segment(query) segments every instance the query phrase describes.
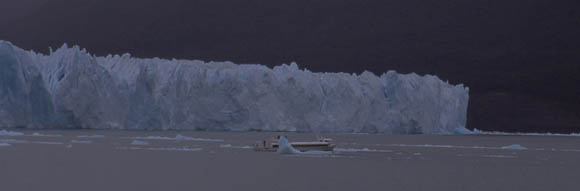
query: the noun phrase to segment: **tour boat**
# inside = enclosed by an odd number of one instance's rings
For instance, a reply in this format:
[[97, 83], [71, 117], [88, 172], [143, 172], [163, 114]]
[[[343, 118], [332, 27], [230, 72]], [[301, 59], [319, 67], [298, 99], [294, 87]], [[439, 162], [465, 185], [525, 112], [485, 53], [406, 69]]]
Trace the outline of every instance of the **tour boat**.
[[[332, 151], [336, 144], [332, 144], [332, 139], [329, 138], [319, 137], [317, 141], [299, 142], [290, 142], [290, 145], [294, 148], [302, 152], [311, 151]], [[280, 136], [278, 136], [274, 139], [270, 140], [264, 140], [261, 142], [255, 143], [253, 146], [254, 151], [275, 152], [278, 150]]]

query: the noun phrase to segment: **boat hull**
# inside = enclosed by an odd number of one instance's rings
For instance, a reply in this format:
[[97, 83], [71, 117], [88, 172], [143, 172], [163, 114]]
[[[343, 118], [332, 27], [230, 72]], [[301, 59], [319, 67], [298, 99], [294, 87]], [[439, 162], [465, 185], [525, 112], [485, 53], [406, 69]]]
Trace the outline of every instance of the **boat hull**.
[[334, 145], [315, 145], [311, 146], [297, 145], [292, 145], [294, 148], [302, 152], [311, 151], [333, 151]]
[[[309, 144], [293, 143], [289, 143], [293, 146], [292, 147], [302, 152], [313, 151], [333, 151], [333, 150], [335, 146], [334, 144]], [[254, 145], [254, 151], [271, 152], [275, 152], [279, 149], [277, 144], [272, 144], [267, 146], [259, 145]]]

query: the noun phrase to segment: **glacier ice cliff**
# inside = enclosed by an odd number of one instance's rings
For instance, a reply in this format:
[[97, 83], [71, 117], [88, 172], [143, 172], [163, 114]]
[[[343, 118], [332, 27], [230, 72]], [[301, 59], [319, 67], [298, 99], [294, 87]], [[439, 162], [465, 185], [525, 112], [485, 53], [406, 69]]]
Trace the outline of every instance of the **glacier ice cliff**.
[[65, 45], [47, 55], [23, 50], [5, 41], [0, 41], [0, 128], [20, 127], [29, 128], [84, 128], [107, 129], [179, 129], [229, 131], [274, 131], [392, 133], [398, 134], [419, 133], [429, 134], [450, 133], [465, 126], [468, 100], [468, 88], [461, 85], [451, 85], [432, 75], [401, 74], [391, 71], [378, 76], [366, 71], [360, 75], [341, 73], [316, 73], [306, 70], [300, 70], [295, 63], [270, 68], [260, 65], [239, 65], [229, 62], [206, 62], [194, 60], [138, 59], [128, 55], [100, 57], [93, 56], [76, 46], [70, 48]]

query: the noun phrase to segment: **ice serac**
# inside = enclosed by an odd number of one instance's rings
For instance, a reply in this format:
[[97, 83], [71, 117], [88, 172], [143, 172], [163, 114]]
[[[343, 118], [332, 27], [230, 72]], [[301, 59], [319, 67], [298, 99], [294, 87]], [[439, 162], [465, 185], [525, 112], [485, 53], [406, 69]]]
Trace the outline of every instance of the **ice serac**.
[[55, 123], [54, 108], [51, 95], [46, 88], [40, 72], [35, 64], [35, 56], [30, 56], [31, 52], [26, 52], [13, 46], [9, 43], [5, 42], [0, 42], [0, 126], [7, 127], [39, 127], [43, 125], [51, 126]]
[[0, 41], [0, 127], [67, 128], [130, 129], [188, 129], [197, 130], [339, 132], [386, 133], [406, 134], [413, 133], [435, 134], [440, 133], [450, 133], [465, 126], [468, 100], [468, 89], [462, 85], [451, 85], [431, 75], [401, 74], [391, 71], [378, 76], [366, 71], [360, 75], [341, 73], [314, 73], [307, 70], [300, 70], [295, 63], [270, 68], [260, 65], [239, 65], [229, 62], [209, 62], [184, 60], [146, 59], [133, 58], [129, 55], [100, 57], [93, 56], [76, 46], [70, 48], [66, 45], [47, 55], [22, 50], [5, 41]]

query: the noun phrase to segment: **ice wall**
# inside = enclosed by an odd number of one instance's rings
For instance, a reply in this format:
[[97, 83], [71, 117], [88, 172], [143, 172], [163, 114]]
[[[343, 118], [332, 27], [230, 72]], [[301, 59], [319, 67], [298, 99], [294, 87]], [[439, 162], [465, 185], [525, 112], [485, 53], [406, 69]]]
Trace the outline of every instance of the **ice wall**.
[[248, 131], [253, 130], [276, 131], [397, 133], [401, 134], [414, 133], [448, 133], [465, 126], [468, 100], [468, 89], [462, 85], [453, 86], [442, 81], [435, 76], [419, 76], [415, 74], [401, 74], [391, 71], [378, 76], [366, 71], [359, 75], [340, 73], [314, 73], [307, 70], [300, 70], [295, 63], [275, 67], [271, 69], [261, 65], [239, 65], [229, 62], [209, 62], [182, 60], [146, 59], [133, 58], [129, 55], [100, 57], [92, 56], [78, 47], [69, 48], [65, 45], [49, 55], [45, 55], [23, 50], [5, 41], [0, 41], [0, 127], [131, 129], [183, 129]]

